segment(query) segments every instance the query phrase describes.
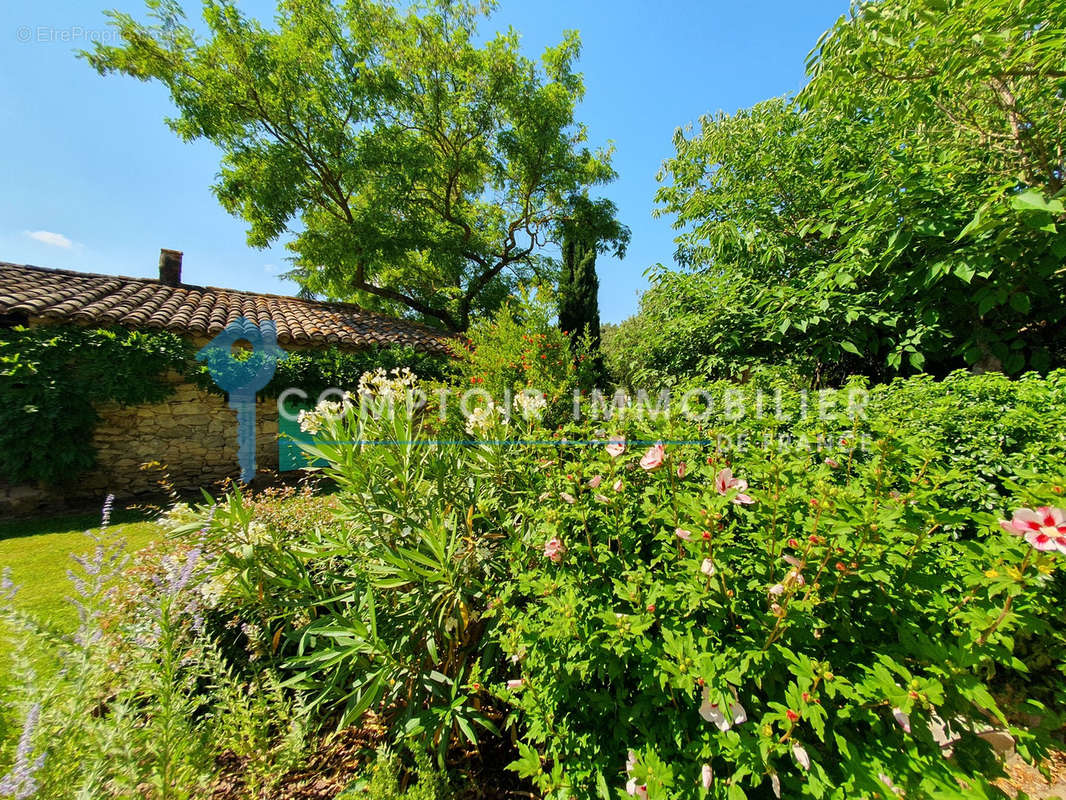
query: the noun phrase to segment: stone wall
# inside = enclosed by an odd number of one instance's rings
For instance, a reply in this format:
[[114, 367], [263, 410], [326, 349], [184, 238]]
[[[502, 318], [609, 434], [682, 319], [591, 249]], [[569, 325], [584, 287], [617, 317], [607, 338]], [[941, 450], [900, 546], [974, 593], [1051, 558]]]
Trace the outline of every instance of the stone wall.
[[[92, 437], [97, 456], [96, 467], [63, 487], [11, 486], [0, 481], [0, 519], [44, 511], [83, 507], [102, 500], [110, 492], [122, 499], [162, 492], [159, 482], [165, 472], [177, 490], [208, 488], [226, 477], [238, 477], [236, 413], [221, 395], [205, 392], [173, 375], [174, 393], [160, 404], [123, 407], [110, 403], [96, 407], [100, 418]], [[278, 466], [278, 418], [276, 400], [258, 401], [256, 413], [256, 461], [258, 470], [276, 470]], [[143, 469], [142, 465], [157, 461], [159, 468]]]

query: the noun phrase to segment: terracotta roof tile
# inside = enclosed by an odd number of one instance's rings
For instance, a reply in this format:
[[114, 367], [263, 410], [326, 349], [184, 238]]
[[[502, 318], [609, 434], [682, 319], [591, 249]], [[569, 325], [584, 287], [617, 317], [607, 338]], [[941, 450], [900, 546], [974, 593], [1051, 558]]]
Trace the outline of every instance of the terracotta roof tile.
[[434, 352], [446, 352], [448, 336], [423, 325], [362, 309], [354, 304], [307, 301], [297, 298], [191, 285], [167, 286], [157, 280], [110, 276], [0, 262], [0, 315], [23, 315], [48, 321], [103, 326], [117, 324], [131, 328], [167, 330], [184, 335], [213, 336], [241, 315], [257, 322], [273, 320], [277, 328], [279, 345], [335, 345], [354, 349], [376, 344], [397, 344]]

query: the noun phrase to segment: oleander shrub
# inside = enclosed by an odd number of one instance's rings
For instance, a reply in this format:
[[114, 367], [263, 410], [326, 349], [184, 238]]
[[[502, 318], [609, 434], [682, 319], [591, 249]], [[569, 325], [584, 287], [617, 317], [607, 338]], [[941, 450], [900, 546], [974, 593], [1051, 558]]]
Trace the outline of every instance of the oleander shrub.
[[317, 471], [334, 485], [332, 519], [291, 532], [268, 503], [267, 512], [237, 490], [218, 502], [204, 533], [212, 551], [218, 553], [211, 582], [259, 645], [257, 652], [286, 672], [287, 684], [306, 692], [309, 705], [321, 721], [340, 726], [356, 722], [372, 708], [395, 737], [434, 753], [440, 763], [456, 738], [474, 743], [486, 732], [498, 736], [497, 726], [470, 687], [488, 683], [499, 658], [498, 642], [490, 636], [486, 613], [488, 598], [503, 573], [504, 516], [510, 511], [516, 487], [497, 479], [506, 469], [500, 446], [468, 449], [456, 443], [427, 446], [432, 419], [406, 395], [415, 386], [409, 372], [367, 373], [356, 394], [337, 402], [327, 401], [301, 416], [302, 427], [317, 438], [303, 447], [311, 458], [328, 464]]

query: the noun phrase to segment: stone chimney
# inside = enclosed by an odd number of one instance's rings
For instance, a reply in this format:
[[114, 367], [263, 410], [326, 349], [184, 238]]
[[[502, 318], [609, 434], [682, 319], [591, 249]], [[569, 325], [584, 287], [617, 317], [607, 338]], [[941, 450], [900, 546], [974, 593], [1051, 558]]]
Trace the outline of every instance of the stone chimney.
[[170, 249], [161, 249], [159, 260], [159, 279], [162, 284], [169, 286], [177, 286], [181, 285], [182, 252]]

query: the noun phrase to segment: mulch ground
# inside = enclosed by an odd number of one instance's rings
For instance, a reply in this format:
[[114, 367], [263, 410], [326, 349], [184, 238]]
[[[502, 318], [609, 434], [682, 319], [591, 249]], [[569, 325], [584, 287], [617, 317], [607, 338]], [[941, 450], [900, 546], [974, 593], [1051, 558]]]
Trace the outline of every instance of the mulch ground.
[[[303, 767], [284, 775], [273, 788], [256, 793], [250, 792], [244, 781], [244, 764], [241, 759], [231, 756], [219, 759], [218, 774], [210, 795], [212, 800], [332, 800], [360, 776], [364, 776], [377, 748], [385, 742], [384, 731], [371, 722], [360, 727], [349, 728], [325, 739]], [[455, 796], [457, 800], [513, 800], [517, 798], [536, 798], [532, 787], [504, 768], [519, 756], [510, 741], [488, 736], [481, 747], [457, 750], [449, 754], [449, 771], [463, 787]]]
[[1022, 791], [1032, 800], [1052, 800], [1052, 798], [1066, 798], [1066, 752], [1057, 751], [1051, 753], [1044, 765], [1050, 772], [1050, 781], [1034, 767], [1027, 764], [1016, 755], [1009, 757], [1005, 765], [1008, 777], [996, 781], [996, 785], [1011, 797], [1015, 797]]

